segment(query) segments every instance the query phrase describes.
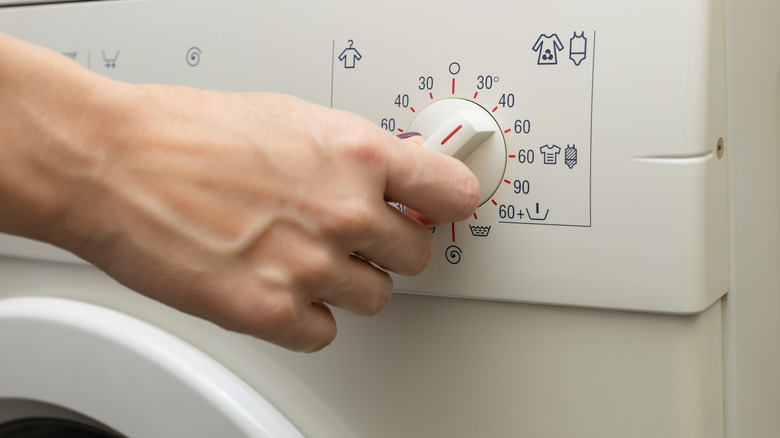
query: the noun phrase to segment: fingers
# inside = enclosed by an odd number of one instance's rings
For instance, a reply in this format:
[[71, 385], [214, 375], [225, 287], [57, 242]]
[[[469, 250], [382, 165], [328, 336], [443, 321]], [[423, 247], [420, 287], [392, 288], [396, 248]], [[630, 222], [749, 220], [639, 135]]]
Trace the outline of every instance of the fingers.
[[316, 352], [321, 350], [330, 344], [335, 339], [337, 332], [336, 322], [329, 308], [324, 303], [315, 301], [308, 304], [302, 318], [300, 328], [295, 337], [286, 342], [279, 344], [291, 350], [302, 352]]
[[360, 229], [366, 231], [352, 235], [345, 235], [341, 238], [353, 245], [345, 249], [360, 255], [383, 268], [402, 275], [417, 275], [429, 264], [433, 250], [433, 237], [428, 226], [433, 223], [461, 220], [471, 214], [475, 210], [479, 191], [478, 183], [472, 173], [461, 162], [421, 147], [422, 137], [417, 134], [412, 135], [406, 134], [406, 139], [393, 145], [387, 160], [387, 177], [385, 189], [386, 197], [400, 202], [409, 207], [407, 215], [380, 201], [367, 210], [372, 214], [350, 214], [349, 217], [368, 218], [368, 224], [347, 227], [351, 230]]
[[431, 224], [463, 220], [477, 208], [479, 196], [479, 182], [472, 172], [460, 161], [422, 147], [412, 141], [396, 141], [394, 145], [388, 148], [386, 197], [390, 200], [399, 202], [409, 206], [426, 217]]
[[335, 280], [333, 284], [320, 292], [322, 300], [330, 304], [357, 315], [372, 316], [382, 310], [389, 301], [392, 293], [393, 283], [389, 274], [377, 268], [365, 259], [351, 254], [337, 271]]
[[383, 203], [380, 207], [382, 214], [380, 219], [374, 221], [375, 228], [370, 234], [372, 238], [360, 243], [358, 247], [353, 250], [358, 254], [383, 268], [402, 275], [418, 275], [428, 264], [432, 254], [434, 242], [429, 228], [420, 221], [401, 212], [396, 208]]
[[[313, 352], [321, 350], [332, 342], [336, 336], [336, 322], [326, 303], [357, 315], [372, 316], [380, 312], [389, 301], [392, 294], [392, 280], [389, 275], [358, 256], [351, 255], [332, 271], [333, 275], [330, 280], [323, 279], [319, 289], [314, 292], [315, 299], [306, 303], [301, 303], [302, 312], [298, 314], [298, 321], [291, 325], [298, 328], [294, 330], [284, 330], [282, 338], [277, 343], [293, 350], [305, 352]], [[282, 327], [288, 324], [278, 324]]]

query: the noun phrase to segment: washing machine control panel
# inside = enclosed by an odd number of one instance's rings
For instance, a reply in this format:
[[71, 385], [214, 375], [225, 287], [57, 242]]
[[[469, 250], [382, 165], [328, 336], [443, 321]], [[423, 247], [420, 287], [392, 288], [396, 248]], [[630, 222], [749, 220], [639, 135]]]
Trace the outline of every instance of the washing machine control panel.
[[[323, 105], [356, 113], [392, 133], [421, 132], [426, 146], [464, 161], [480, 179], [480, 206], [465, 221], [440, 225], [433, 229], [437, 249], [429, 268], [418, 277], [394, 277], [397, 292], [509, 301], [690, 314], [703, 310], [725, 293], [727, 286], [726, 159], [720, 138], [725, 136], [725, 80], [722, 0], [664, 0], [625, 7], [625, 1], [611, 0], [594, 8], [590, 3], [558, 0], [537, 4], [507, 1], [465, 5], [439, 0], [359, 4], [345, 1], [281, 3], [191, 0], [96, 2], [0, 9], [0, 25], [4, 31], [57, 50], [101, 74], [133, 82], [172, 83], [230, 91], [272, 91], [292, 94]], [[0, 240], [0, 251], [12, 247], [8, 240]]]
[[[480, 230], [474, 237], [489, 237], [488, 229], [499, 224], [536, 224], [586, 227], [590, 225], [590, 188], [591, 112], [593, 63], [584, 64], [582, 57], [556, 68], [566, 71], [562, 77], [547, 75], [548, 71], [539, 68], [536, 58], [527, 56], [531, 61], [513, 68], [513, 74], [477, 74], [478, 69], [454, 60], [433, 74], [409, 80], [414, 86], [395, 95], [387, 116], [380, 120], [382, 126], [395, 132], [418, 131], [426, 137], [425, 145], [463, 160], [479, 178], [481, 186], [480, 205], [491, 204], [479, 210], [484, 219], [467, 230]], [[584, 48], [589, 39], [581, 33], [570, 39], [582, 41]], [[347, 97], [344, 105], [358, 107], [362, 102], [353, 102]], [[462, 149], [455, 147], [468, 138]], [[474, 220], [479, 221], [480, 214], [475, 213]], [[480, 132], [474, 126], [484, 126]]]

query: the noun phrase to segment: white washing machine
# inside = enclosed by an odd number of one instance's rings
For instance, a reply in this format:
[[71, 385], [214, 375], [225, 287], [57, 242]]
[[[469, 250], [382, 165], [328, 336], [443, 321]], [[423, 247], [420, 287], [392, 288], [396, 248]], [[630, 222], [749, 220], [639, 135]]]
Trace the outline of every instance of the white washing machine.
[[434, 437], [776, 437], [780, 432], [780, 123], [780, 4], [772, 0], [473, 2], [430, 1], [366, 2], [269, 2], [257, 0], [119, 0], [79, 2], [0, 1], [0, 31], [58, 50], [91, 70], [131, 82], [173, 83], [230, 91], [278, 91], [360, 114], [395, 134], [415, 128], [431, 138], [478, 119], [491, 123], [463, 160], [480, 176], [483, 203], [469, 220], [436, 228], [437, 252], [428, 271], [414, 278], [396, 277], [396, 293], [385, 311], [373, 319], [336, 312], [340, 335], [328, 349], [312, 355], [296, 354], [188, 316], [132, 292], [65, 252], [8, 235], [0, 240], [0, 436], [77, 429], [109, 436]]

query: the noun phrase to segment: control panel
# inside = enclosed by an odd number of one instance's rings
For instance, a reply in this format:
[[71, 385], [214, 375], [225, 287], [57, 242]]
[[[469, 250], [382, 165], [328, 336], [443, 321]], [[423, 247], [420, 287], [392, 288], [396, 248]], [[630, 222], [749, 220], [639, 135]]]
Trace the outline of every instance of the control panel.
[[[151, 1], [95, 2], [0, 8], [0, 30], [52, 48], [101, 74], [133, 82], [172, 83], [230, 91], [271, 91], [289, 93], [326, 106], [354, 112], [395, 134], [413, 131], [423, 133], [426, 146], [464, 161], [480, 179], [480, 205], [466, 221], [435, 226], [436, 252], [429, 268], [418, 277], [395, 277], [396, 291], [467, 298], [674, 313], [694, 313], [704, 310], [726, 292], [728, 281], [728, 213], [726, 183], [724, 29], [722, 0], [668, 0], [640, 3], [557, 0], [541, 3], [499, 1], [488, 4], [435, 1], [362, 4], [344, 1], [287, 3], [256, 1], [155, 0]], [[27, 244], [2, 236], [0, 251], [7, 254]]]

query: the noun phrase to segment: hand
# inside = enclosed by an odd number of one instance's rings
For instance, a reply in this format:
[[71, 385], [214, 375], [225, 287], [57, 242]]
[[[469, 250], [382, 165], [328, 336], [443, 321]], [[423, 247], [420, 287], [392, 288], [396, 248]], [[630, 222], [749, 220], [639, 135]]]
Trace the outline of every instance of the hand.
[[[269, 94], [228, 94], [165, 86], [142, 86], [120, 137], [116, 136], [83, 211], [95, 218], [84, 235], [71, 249], [135, 291], [235, 331], [247, 333], [294, 350], [317, 351], [330, 343], [336, 335], [336, 324], [326, 303], [360, 315], [374, 315], [384, 307], [392, 293], [392, 279], [383, 269], [406, 275], [416, 275], [429, 264], [434, 243], [428, 225], [465, 218], [477, 207], [478, 182], [462, 163], [427, 150], [412, 141], [401, 141], [354, 115], [319, 107], [288, 96]], [[388, 201], [399, 201], [417, 211], [413, 218], [388, 205]]]
[[[250, 334], [294, 350], [315, 351], [331, 343], [337, 332], [328, 304], [362, 315], [373, 315], [386, 306], [393, 286], [387, 270], [406, 275], [418, 274], [429, 263], [433, 244], [428, 225], [466, 218], [476, 207], [479, 189], [476, 177], [460, 162], [395, 137], [354, 115], [321, 107], [287, 96], [263, 93], [230, 94], [172, 86], [130, 85], [95, 75], [57, 53], [0, 35], [0, 160], [0, 230], [54, 243], [88, 260], [131, 289], [232, 330]], [[407, 215], [386, 204], [394, 200], [411, 207]]]

